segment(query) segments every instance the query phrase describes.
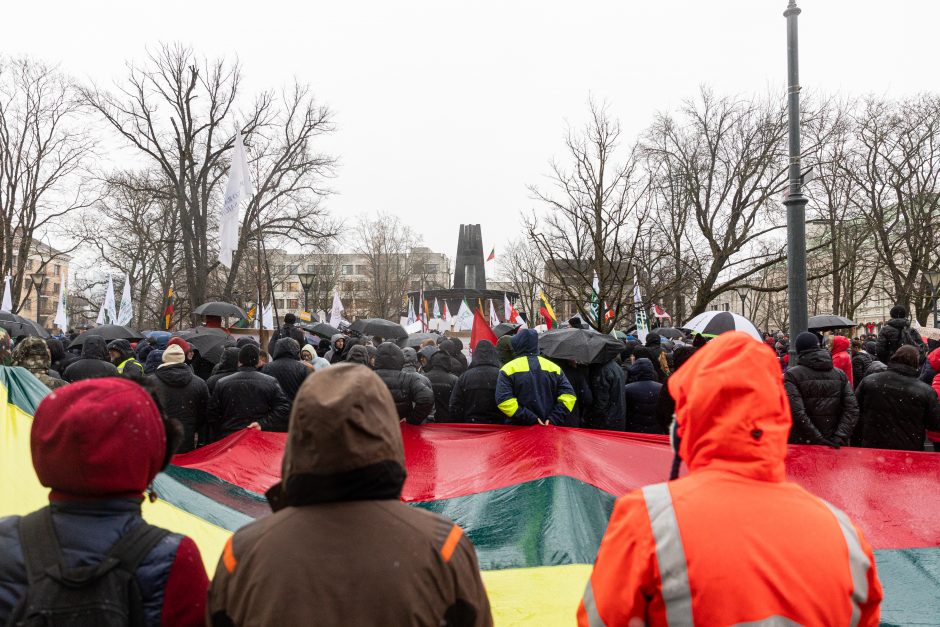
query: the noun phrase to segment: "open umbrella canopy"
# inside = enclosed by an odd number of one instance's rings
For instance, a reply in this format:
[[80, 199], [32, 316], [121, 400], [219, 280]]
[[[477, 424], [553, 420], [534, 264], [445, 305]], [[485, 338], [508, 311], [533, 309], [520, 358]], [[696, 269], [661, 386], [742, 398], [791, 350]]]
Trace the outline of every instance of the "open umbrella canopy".
[[325, 339], [331, 339], [333, 335], [342, 333], [342, 331], [326, 323], [320, 322], [312, 324], [302, 323], [299, 326], [303, 329], [310, 332], [315, 335]]
[[504, 322], [493, 327], [493, 333], [498, 338], [504, 335], [511, 335], [516, 333], [521, 328], [521, 324], [519, 324], [508, 322]]
[[233, 304], [222, 302], [210, 302], [200, 305], [192, 312], [197, 315], [204, 315], [224, 316], [242, 318], [247, 318], [247, 315], [243, 309]]
[[416, 348], [423, 342], [430, 339], [437, 343], [441, 336], [434, 333], [413, 333], [406, 338], [398, 340], [398, 345], [403, 348], [407, 347]]
[[605, 363], [618, 355], [624, 346], [622, 342], [611, 336], [586, 329], [569, 328], [546, 332], [539, 336], [539, 347], [542, 354], [552, 359], [563, 360], [573, 360], [582, 364]]
[[762, 336], [755, 325], [745, 317], [731, 312], [721, 311], [705, 311], [687, 322], [682, 328], [692, 333], [708, 337], [714, 337], [723, 333], [737, 330], [747, 333], [757, 340], [762, 342]]
[[850, 328], [856, 326], [853, 321], [845, 317], [834, 315], [817, 315], [809, 318], [807, 326], [808, 330], [824, 331], [842, 328]]
[[182, 330], [173, 334], [175, 337], [179, 337], [187, 341], [193, 348], [197, 350], [202, 358], [213, 363], [219, 363], [225, 347], [235, 346], [235, 340], [221, 328], [196, 327], [191, 329]]
[[684, 334], [678, 329], [671, 327], [659, 327], [659, 328], [652, 329], [651, 333], [652, 332], [656, 333], [664, 338], [675, 339], [680, 339], [684, 337]]
[[384, 319], [374, 318], [360, 319], [353, 322], [349, 330], [363, 336], [378, 336], [386, 340], [398, 340], [407, 338], [409, 333], [399, 324]]
[[17, 314], [5, 311], [0, 311], [0, 326], [8, 332], [11, 337], [30, 336], [34, 336], [42, 338], [49, 338], [49, 333], [35, 322]]
[[143, 335], [125, 326], [119, 325], [102, 325], [93, 328], [81, 334], [72, 341], [68, 348], [74, 347], [83, 346], [86, 338], [92, 335], [99, 336], [108, 341], [120, 339], [125, 339], [131, 341], [135, 341], [143, 339]]

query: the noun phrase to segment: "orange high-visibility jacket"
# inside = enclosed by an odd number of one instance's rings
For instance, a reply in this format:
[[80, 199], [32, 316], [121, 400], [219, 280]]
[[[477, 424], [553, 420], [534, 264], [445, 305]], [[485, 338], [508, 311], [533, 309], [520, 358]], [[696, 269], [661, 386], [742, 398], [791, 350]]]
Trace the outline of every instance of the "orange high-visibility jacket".
[[689, 467], [689, 476], [672, 482], [649, 486], [621, 497], [617, 502], [577, 615], [581, 626], [667, 625], [671, 627], [702, 626], [877, 626], [882, 593], [870, 544], [843, 512], [785, 479], [785, 460], [791, 417], [777, 362], [770, 349], [741, 332], [722, 335], [698, 351], [669, 381], [669, 389], [676, 402], [677, 433], [681, 437], [680, 454]]

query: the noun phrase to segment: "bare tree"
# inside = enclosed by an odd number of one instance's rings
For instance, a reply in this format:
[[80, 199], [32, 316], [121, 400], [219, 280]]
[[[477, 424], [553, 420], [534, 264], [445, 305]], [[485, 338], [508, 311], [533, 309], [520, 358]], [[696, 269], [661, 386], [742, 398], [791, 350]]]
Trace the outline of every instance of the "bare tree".
[[239, 63], [199, 58], [189, 47], [164, 44], [149, 54], [143, 67], [128, 63], [128, 76], [110, 92], [94, 86], [81, 88], [82, 96], [122, 138], [138, 151], [169, 182], [181, 230], [182, 261], [186, 278], [186, 292], [191, 302], [200, 303], [206, 300], [211, 273], [218, 263], [215, 258], [216, 210], [221, 198], [220, 181], [226, 170], [225, 155], [232, 147], [236, 129], [248, 136], [270, 120], [272, 95], [266, 92], [259, 95], [246, 115], [237, 115], [235, 110], [242, 79]]
[[539, 300], [536, 291], [540, 283], [544, 268], [544, 263], [533, 243], [525, 237], [520, 237], [507, 244], [505, 253], [500, 257], [499, 265], [503, 279], [511, 285], [512, 290], [519, 294], [519, 299], [514, 305], [517, 311], [521, 312], [530, 323], [537, 319], [539, 308]]
[[374, 317], [398, 320], [413, 271], [411, 253], [420, 243], [421, 239], [411, 228], [401, 222], [397, 216], [380, 213], [373, 219], [364, 218], [356, 225], [355, 234], [356, 245], [354, 251], [365, 258], [366, 266], [366, 274], [371, 294], [371, 301], [368, 308], [370, 315]]
[[[644, 202], [645, 184], [639, 178], [638, 162], [631, 150], [618, 164], [617, 153], [621, 132], [620, 123], [609, 116], [607, 108], [590, 101], [590, 121], [579, 131], [569, 130], [566, 137], [567, 163], [551, 162], [551, 191], [530, 185], [531, 195], [544, 206], [541, 213], [535, 211], [524, 221], [528, 236], [546, 266], [545, 283], [576, 306], [582, 317], [602, 332], [608, 332], [630, 312], [632, 279], [636, 272], [635, 262], [638, 243], [648, 234], [648, 208]], [[614, 309], [612, 319], [600, 314], [595, 320], [589, 305], [594, 274], [599, 278], [598, 300]]]
[[[86, 164], [95, 147], [82, 118], [82, 105], [68, 81], [57, 69], [27, 58], [12, 60], [0, 57], [0, 276], [13, 275], [12, 290], [13, 310], [18, 311], [33, 287], [26, 278], [29, 256], [40, 256], [38, 271], [42, 271], [53, 257], [49, 244], [50, 231], [89, 206], [94, 199], [86, 180]], [[46, 254], [35, 244], [38, 240], [47, 245]], [[59, 252], [68, 253], [74, 251], [76, 244]], [[69, 239], [63, 235], [57, 242]]]
[[940, 195], [937, 190], [940, 173], [940, 96], [923, 95], [905, 101], [894, 102], [874, 97], [866, 98], [854, 118], [852, 149], [842, 161], [842, 172], [859, 187], [860, 193], [851, 198], [855, 208], [866, 219], [876, 245], [881, 265], [893, 284], [895, 300], [905, 306], [916, 305], [918, 322], [925, 324], [930, 307], [929, 290], [925, 289], [924, 272], [940, 268], [940, 257], [937, 252], [940, 241]]

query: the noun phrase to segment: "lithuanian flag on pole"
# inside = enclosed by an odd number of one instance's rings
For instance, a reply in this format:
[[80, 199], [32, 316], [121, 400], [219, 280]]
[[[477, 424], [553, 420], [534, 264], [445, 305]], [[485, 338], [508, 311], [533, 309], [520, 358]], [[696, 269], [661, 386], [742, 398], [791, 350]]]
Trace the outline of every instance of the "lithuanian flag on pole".
[[[662, 482], [668, 475], [672, 454], [665, 437], [566, 428], [469, 425], [406, 426], [402, 425], [408, 475], [402, 496], [404, 502], [445, 515], [461, 525], [475, 545], [497, 625], [571, 626], [616, 496], [648, 484]], [[835, 454], [823, 447], [791, 446], [787, 464], [790, 478], [850, 514], [873, 545], [886, 597], [882, 606], [882, 624], [936, 624], [940, 604], [940, 454], [845, 448]], [[211, 576], [226, 539], [243, 524], [270, 513], [263, 492], [278, 480], [286, 434], [245, 430], [212, 445], [175, 458], [173, 464], [155, 480], [158, 502], [144, 504], [144, 516], [152, 523], [192, 537], [199, 546]], [[33, 412], [48, 390], [24, 369], [0, 367], [0, 516], [29, 513], [47, 503], [47, 490], [39, 485], [31, 464], [29, 438]]]

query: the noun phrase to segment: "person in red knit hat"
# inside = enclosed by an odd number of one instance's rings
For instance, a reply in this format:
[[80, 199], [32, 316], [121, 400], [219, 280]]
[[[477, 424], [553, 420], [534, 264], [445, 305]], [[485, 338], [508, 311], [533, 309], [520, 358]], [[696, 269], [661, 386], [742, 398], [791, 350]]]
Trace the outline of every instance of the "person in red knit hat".
[[126, 589], [130, 623], [149, 627], [203, 625], [208, 579], [198, 549], [192, 539], [145, 524], [141, 516], [141, 502], [153, 479], [168, 463], [183, 434], [179, 423], [165, 419], [153, 397], [137, 383], [121, 378], [101, 378], [74, 383], [52, 392], [38, 405], [31, 431], [31, 458], [40, 483], [50, 489], [50, 505], [24, 517], [15, 516], [0, 518], [0, 624], [18, 624], [53, 608], [66, 613], [76, 610], [68, 601], [77, 591], [60, 581], [85, 581], [77, 590], [83, 605], [98, 605], [93, 622], [105, 620], [100, 612], [117, 611], [91, 589], [120, 579]]

